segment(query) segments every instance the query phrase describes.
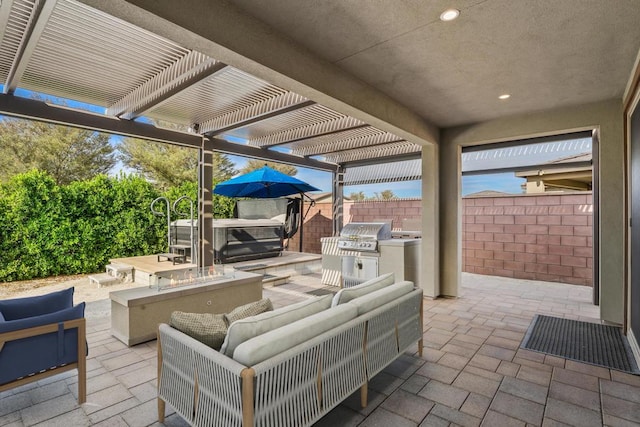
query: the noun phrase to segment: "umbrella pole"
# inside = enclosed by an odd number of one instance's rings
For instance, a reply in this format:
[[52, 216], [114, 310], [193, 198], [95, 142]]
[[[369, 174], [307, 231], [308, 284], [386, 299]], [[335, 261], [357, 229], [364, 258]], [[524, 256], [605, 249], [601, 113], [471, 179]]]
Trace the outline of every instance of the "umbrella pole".
[[300, 207], [300, 218], [299, 231], [300, 235], [299, 246], [299, 252], [302, 253], [303, 251], [303, 226], [304, 218], [303, 220], [304, 206], [304, 194], [300, 193], [301, 204]]

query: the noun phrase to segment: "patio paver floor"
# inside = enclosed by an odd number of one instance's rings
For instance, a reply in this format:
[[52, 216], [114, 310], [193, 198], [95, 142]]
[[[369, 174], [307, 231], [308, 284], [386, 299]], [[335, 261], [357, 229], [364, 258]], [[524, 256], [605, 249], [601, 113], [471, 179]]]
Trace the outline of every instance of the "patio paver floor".
[[[435, 426], [440, 425], [485, 426], [530, 425], [618, 426], [640, 424], [640, 377], [525, 350], [518, 347], [534, 314], [544, 314], [588, 321], [598, 321], [598, 307], [591, 305], [591, 288], [577, 286], [465, 274], [460, 297], [425, 300], [424, 324], [425, 346], [423, 357], [418, 357], [416, 351], [404, 354], [371, 381], [368, 408], [359, 408], [359, 396], [351, 396], [316, 424], [320, 426]], [[98, 300], [87, 304], [87, 338], [89, 345], [87, 403], [78, 406], [76, 400], [76, 375], [72, 371], [0, 394], [0, 426], [84, 426], [137, 426], [157, 425], [156, 402], [156, 342], [150, 342], [128, 348], [111, 336], [108, 301]], [[318, 275], [293, 277], [291, 283], [264, 290], [264, 296], [272, 299], [275, 308], [309, 298], [308, 290], [322, 288]], [[167, 406], [166, 426], [182, 426], [187, 424]]]

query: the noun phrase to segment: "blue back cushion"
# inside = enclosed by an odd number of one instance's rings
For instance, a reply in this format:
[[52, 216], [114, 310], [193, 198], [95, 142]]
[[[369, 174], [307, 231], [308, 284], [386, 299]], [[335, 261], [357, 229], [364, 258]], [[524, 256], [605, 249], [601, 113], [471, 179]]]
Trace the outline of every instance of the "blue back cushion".
[[[0, 385], [30, 374], [64, 364], [76, 362], [78, 354], [78, 332], [76, 328], [7, 342], [0, 351]], [[42, 325], [67, 321], [84, 317], [85, 302], [72, 307], [53, 313], [17, 320], [0, 322], [0, 333], [14, 331]]]
[[40, 296], [20, 298], [7, 300], [0, 300], [0, 311], [6, 321], [14, 320], [56, 312], [73, 306], [73, 299], [74, 287]]

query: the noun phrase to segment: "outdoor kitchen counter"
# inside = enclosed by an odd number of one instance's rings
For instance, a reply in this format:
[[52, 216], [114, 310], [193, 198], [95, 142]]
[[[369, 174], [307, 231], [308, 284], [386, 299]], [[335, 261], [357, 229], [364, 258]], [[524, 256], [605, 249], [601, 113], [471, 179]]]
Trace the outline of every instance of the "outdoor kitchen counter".
[[[420, 262], [421, 238], [394, 238], [378, 241], [380, 253], [368, 255], [379, 257], [378, 274], [393, 272], [396, 280], [410, 280], [420, 287]], [[347, 251], [339, 250], [337, 246], [339, 237], [321, 238], [322, 250], [322, 284], [341, 287], [341, 256], [346, 255], [358, 256], [358, 251]]]
[[396, 281], [406, 280], [414, 282], [415, 286], [420, 286], [420, 267], [421, 239], [411, 238], [395, 238], [393, 239], [383, 240], [379, 241], [380, 256], [379, 263], [379, 273], [382, 274], [393, 272], [395, 276]]
[[183, 286], [161, 290], [148, 287], [141, 287], [111, 292], [111, 332], [113, 336], [129, 346], [156, 339], [158, 323], [169, 323], [172, 311], [178, 311], [204, 313], [226, 313], [236, 307], [262, 298], [262, 275], [241, 271], [235, 271], [233, 277], [221, 279], [200, 284]]

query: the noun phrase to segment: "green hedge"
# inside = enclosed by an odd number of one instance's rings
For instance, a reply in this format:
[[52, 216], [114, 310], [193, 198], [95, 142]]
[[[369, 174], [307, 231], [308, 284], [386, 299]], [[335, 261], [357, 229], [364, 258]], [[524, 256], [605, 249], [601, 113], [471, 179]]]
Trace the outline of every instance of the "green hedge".
[[[116, 178], [100, 175], [90, 180], [76, 182], [59, 187], [45, 171], [31, 171], [13, 177], [10, 181], [0, 186], [0, 281], [4, 282], [59, 275], [89, 273], [103, 270], [110, 258], [135, 256], [166, 252], [166, 218], [153, 215], [150, 210], [151, 201], [160, 196], [166, 196], [172, 202], [184, 194], [197, 201], [197, 183], [185, 183], [162, 194], [150, 183], [140, 177], [123, 175]], [[232, 216], [234, 200], [214, 195], [214, 211], [216, 217], [228, 218]], [[180, 211], [189, 213], [188, 205], [182, 205]]]
[[64, 274], [88, 273], [102, 270], [110, 258], [140, 255], [166, 250], [166, 225], [162, 218], [154, 216], [149, 209], [151, 201], [160, 195], [151, 184], [140, 178], [131, 176], [112, 178], [102, 175], [88, 181], [75, 182], [65, 186], [57, 186], [50, 176], [41, 171], [31, 171], [14, 177], [0, 188], [0, 281], [20, 280]]

